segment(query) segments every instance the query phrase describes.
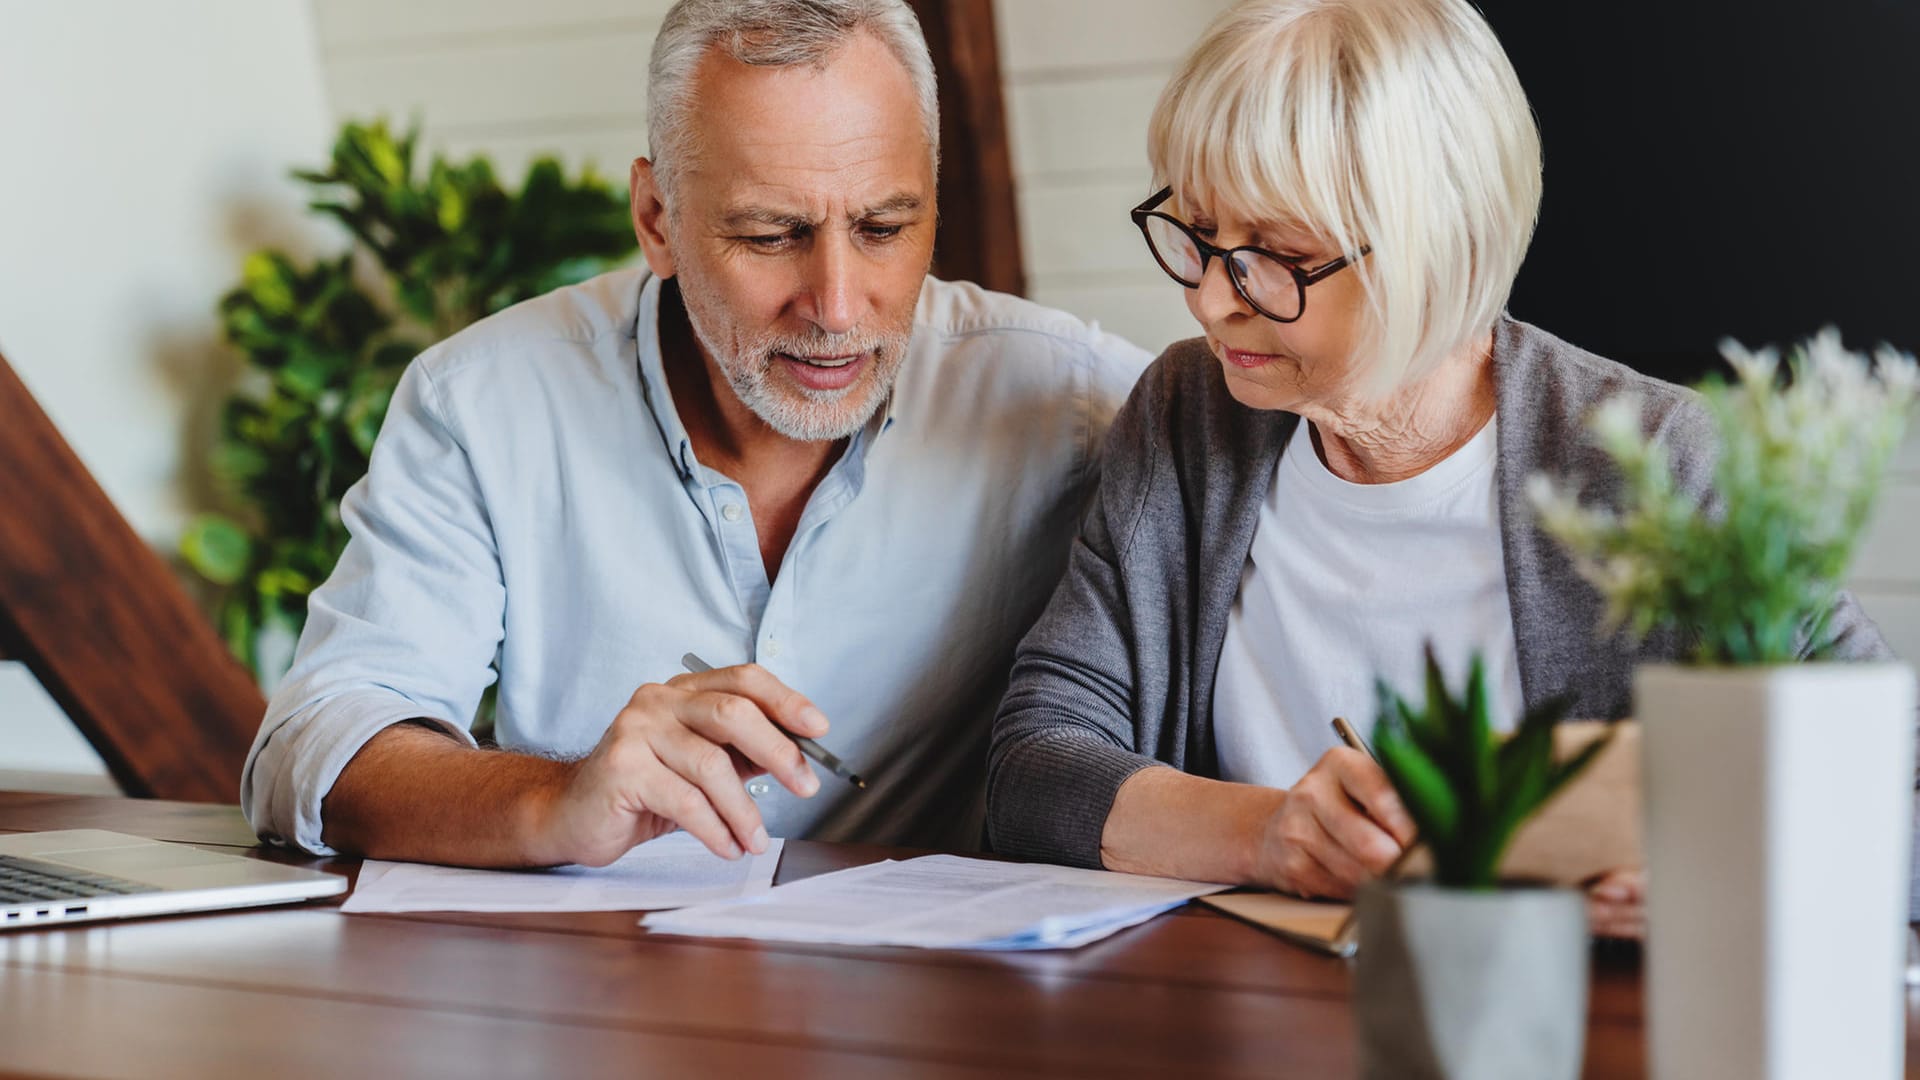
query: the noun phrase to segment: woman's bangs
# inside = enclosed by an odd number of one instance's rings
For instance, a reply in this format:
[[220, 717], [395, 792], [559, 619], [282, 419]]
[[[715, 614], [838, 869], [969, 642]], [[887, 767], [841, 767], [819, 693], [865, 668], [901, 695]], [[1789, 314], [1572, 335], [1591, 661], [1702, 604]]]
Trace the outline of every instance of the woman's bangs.
[[[1161, 183], [1172, 187], [1179, 212], [1300, 229], [1345, 248], [1360, 245], [1350, 213], [1349, 178], [1337, 166], [1350, 156], [1335, 134], [1346, 126], [1327, 115], [1329, 102], [1296, 93], [1294, 71], [1261, 79], [1248, 78], [1242, 70], [1248, 59], [1237, 55], [1202, 79], [1187, 81], [1170, 93], [1155, 116], [1153, 166]], [[1309, 174], [1308, 165], [1325, 166], [1325, 175]]]

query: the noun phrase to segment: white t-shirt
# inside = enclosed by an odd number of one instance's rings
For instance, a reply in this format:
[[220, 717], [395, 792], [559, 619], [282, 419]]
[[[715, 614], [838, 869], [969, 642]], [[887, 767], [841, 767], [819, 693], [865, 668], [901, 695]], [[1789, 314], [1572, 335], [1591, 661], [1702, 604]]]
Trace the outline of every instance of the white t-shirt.
[[1512, 731], [1523, 703], [1505, 573], [1495, 477], [1496, 424], [1492, 421], [1455, 453], [1418, 476], [1391, 484], [1355, 485], [1330, 473], [1313, 446], [1309, 423], [1301, 421], [1282, 456], [1259, 520], [1230, 618], [1215, 685], [1213, 716], [1221, 776], [1230, 781], [1290, 788], [1339, 740], [1330, 725], [1339, 716], [1369, 736], [1377, 717], [1376, 677], [1383, 678], [1416, 708], [1424, 702], [1424, 644], [1431, 639], [1452, 693], [1462, 693], [1470, 657], [1476, 649], [1485, 657], [1493, 727]]

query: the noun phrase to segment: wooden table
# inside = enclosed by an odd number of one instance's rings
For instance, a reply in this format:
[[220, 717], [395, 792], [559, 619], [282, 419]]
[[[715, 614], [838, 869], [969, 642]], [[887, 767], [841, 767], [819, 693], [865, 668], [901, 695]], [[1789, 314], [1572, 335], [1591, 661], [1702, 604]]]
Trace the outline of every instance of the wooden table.
[[[204, 1077], [234, 1076], [733, 1076], [794, 1077], [1080, 1075], [1343, 1077], [1355, 1074], [1348, 968], [1205, 909], [1186, 908], [1083, 949], [1059, 953], [981, 954], [651, 938], [629, 913], [344, 915], [322, 904], [0, 934], [0, 1075]], [[0, 832], [94, 826], [351, 874], [357, 865], [259, 849], [236, 808], [82, 796], [0, 793]], [[1636, 1077], [1644, 1074], [1640, 980], [1632, 962], [1603, 961], [1595, 972], [1587, 1076]], [[789, 842], [777, 880], [788, 881], [897, 854], [887, 849]]]

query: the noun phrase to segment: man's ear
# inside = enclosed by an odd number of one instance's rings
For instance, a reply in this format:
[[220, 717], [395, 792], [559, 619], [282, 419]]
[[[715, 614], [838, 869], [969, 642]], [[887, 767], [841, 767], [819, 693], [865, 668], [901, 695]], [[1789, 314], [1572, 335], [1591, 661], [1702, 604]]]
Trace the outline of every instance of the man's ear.
[[630, 173], [630, 213], [638, 241], [648, 265], [655, 276], [665, 280], [676, 275], [675, 261], [666, 225], [667, 210], [657, 184], [652, 163], [643, 157], [632, 162]]

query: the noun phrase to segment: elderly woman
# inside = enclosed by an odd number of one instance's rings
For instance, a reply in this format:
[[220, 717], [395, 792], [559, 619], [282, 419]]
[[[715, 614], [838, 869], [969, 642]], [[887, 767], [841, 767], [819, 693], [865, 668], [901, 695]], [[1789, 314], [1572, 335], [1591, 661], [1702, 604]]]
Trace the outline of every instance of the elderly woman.
[[[1711, 478], [1711, 425], [1690, 393], [1576, 348], [1503, 312], [1535, 222], [1542, 174], [1537, 131], [1516, 75], [1490, 29], [1466, 0], [1249, 0], [1220, 17], [1162, 95], [1151, 121], [1148, 152], [1161, 190], [1133, 211], [1155, 260], [1181, 287], [1204, 336], [1171, 346], [1142, 379], [1110, 432], [1100, 493], [1084, 524], [1066, 579], [1023, 646], [992, 737], [989, 830], [996, 849], [1028, 858], [1341, 897], [1391, 864], [1413, 835], [1413, 824], [1377, 765], [1336, 741], [1331, 717], [1371, 724], [1375, 676], [1414, 689], [1427, 640], [1456, 682], [1474, 652], [1485, 656], [1494, 715], [1511, 723], [1525, 707], [1571, 692], [1576, 716], [1613, 719], [1627, 713], [1632, 666], [1682, 653], [1680, 638], [1597, 640], [1601, 599], [1531, 520], [1523, 489], [1534, 472], [1586, 476], [1589, 496], [1608, 497], [1614, 477], [1581, 430], [1595, 404], [1623, 389], [1643, 398], [1645, 430], [1665, 441], [1681, 484], [1703, 493]], [[1631, 870], [1605, 878], [1594, 892], [1601, 931], [1635, 933], [1639, 881]], [[1889, 657], [1884, 640], [1849, 597], [1834, 614], [1840, 657]]]

